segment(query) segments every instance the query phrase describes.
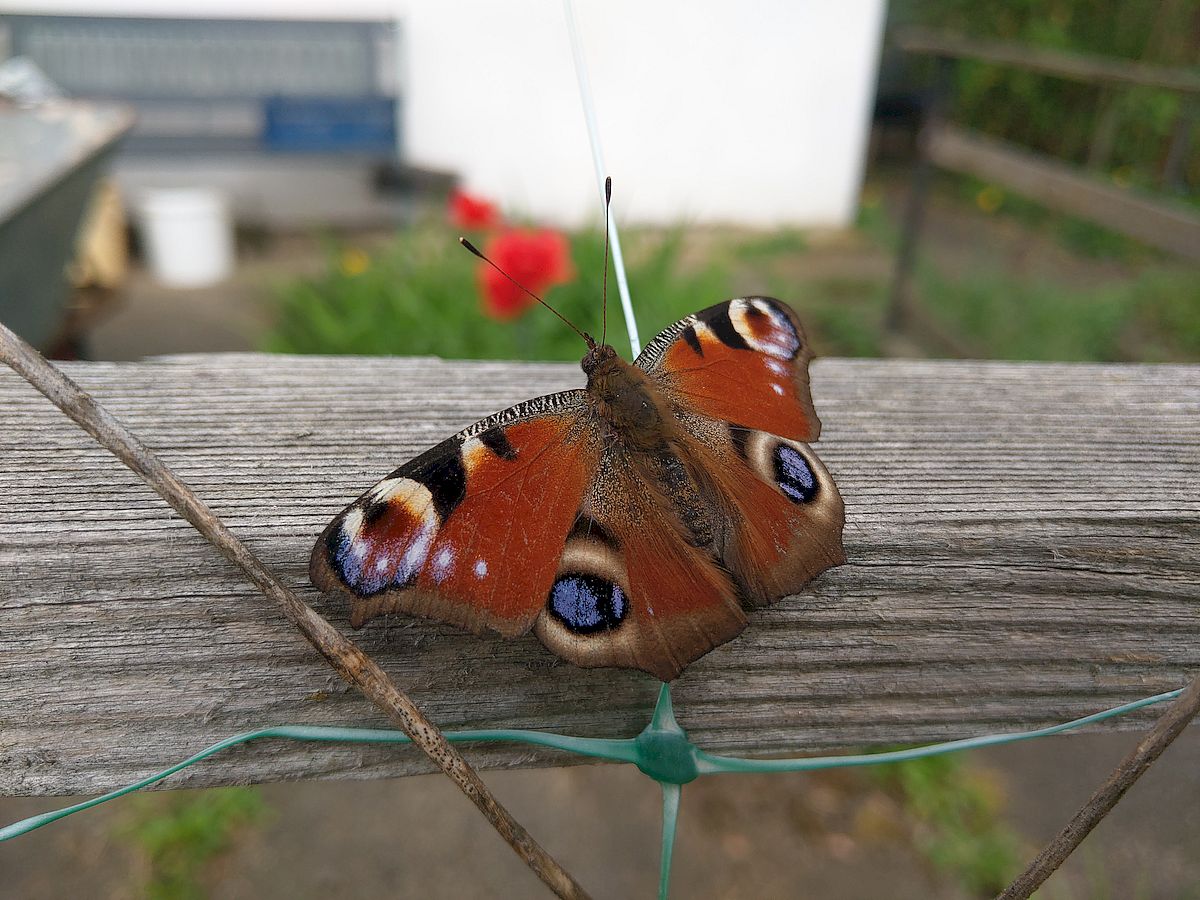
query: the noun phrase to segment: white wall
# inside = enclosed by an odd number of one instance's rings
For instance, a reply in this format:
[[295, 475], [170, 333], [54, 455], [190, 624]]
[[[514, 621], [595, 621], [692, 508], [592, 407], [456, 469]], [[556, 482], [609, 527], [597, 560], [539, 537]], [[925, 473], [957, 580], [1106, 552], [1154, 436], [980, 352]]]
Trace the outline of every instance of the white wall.
[[[851, 223], [857, 203], [886, 0], [577, 0], [576, 12], [589, 64], [617, 215], [625, 222], [726, 221], [769, 226], [785, 223], [836, 227]], [[0, 0], [0, 10], [210, 16], [369, 18], [398, 15], [403, 23], [406, 152], [411, 162], [460, 172], [469, 188], [498, 199], [507, 209], [565, 224], [599, 218], [600, 206], [560, 0]]]
[[249, 18], [280, 19], [377, 20], [391, 18], [395, 13], [398, 0], [0, 0], [0, 15], [5, 12], [47, 15], [106, 15], [181, 18]]
[[[847, 225], [857, 205], [885, 0], [785, 0], [657, 2], [646, 0], [580, 0], [575, 8], [591, 73], [609, 174], [614, 177], [614, 207], [622, 221], [729, 221], [753, 224]], [[412, 161], [461, 171], [469, 187], [530, 214], [568, 223], [598, 216], [599, 204], [561, 4], [556, 0], [445, 0], [401, 0], [408, 64], [407, 151]]]

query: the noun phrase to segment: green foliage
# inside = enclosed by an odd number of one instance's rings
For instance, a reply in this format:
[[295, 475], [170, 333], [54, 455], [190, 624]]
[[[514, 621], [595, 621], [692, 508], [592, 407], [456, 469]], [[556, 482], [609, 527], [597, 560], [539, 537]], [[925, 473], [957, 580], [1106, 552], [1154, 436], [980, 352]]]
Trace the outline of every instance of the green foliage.
[[916, 844], [933, 866], [955, 878], [968, 890], [983, 896], [991, 896], [1006, 886], [1019, 870], [1023, 854], [1019, 839], [1000, 819], [1001, 793], [990, 780], [959, 757], [943, 755], [875, 768], [871, 773], [883, 786], [900, 797], [908, 810], [919, 822]]
[[[685, 260], [685, 235], [680, 228], [661, 233], [633, 233], [626, 254], [629, 286], [638, 326], [643, 343], [671, 323], [694, 311], [725, 300], [737, 293], [729, 263], [720, 253], [708, 254], [702, 259]], [[597, 231], [578, 233], [571, 238], [572, 254], [580, 275], [575, 281], [558, 289], [554, 302], [572, 310], [574, 322], [592, 322], [591, 332], [598, 335], [604, 248], [603, 235]], [[626, 344], [623, 320], [613, 277], [609, 276], [609, 342], [621, 350]], [[570, 341], [570, 351], [562, 358], [579, 359], [578, 343]]]
[[882, 202], [878, 198], [865, 196], [856, 216], [856, 228], [874, 244], [895, 253], [900, 241], [900, 233], [898, 228], [889, 218]]
[[1130, 280], [1113, 282], [1087, 288], [1075, 288], [1060, 282], [1022, 279], [999, 271], [974, 270], [969, 277], [950, 278], [923, 266], [917, 278], [920, 297], [925, 307], [947, 330], [964, 338], [968, 344], [991, 358], [1021, 360], [1094, 361], [1159, 361], [1200, 358], [1200, 278], [1195, 273], [1151, 269]]
[[[482, 311], [476, 273], [479, 263], [459, 247], [452, 232], [435, 226], [424, 226], [402, 232], [382, 250], [371, 255], [339, 245], [329, 246], [327, 271], [319, 277], [291, 282], [280, 288], [276, 327], [266, 347], [277, 352], [314, 353], [437, 355], [452, 358], [506, 358], [578, 360], [585, 350], [579, 338], [546, 310], [532, 309], [514, 323], [490, 321]], [[685, 314], [732, 296], [728, 268], [717, 263], [686, 267], [681, 263], [682, 234], [673, 231], [664, 235], [631, 236], [627, 272], [639, 326], [646, 338]], [[599, 231], [583, 231], [570, 236], [571, 256], [577, 275], [571, 282], [549, 289], [544, 298], [582, 330], [600, 336], [604, 239]], [[624, 327], [614, 279], [609, 277], [609, 341], [620, 348]]]
[[[579, 360], [583, 349], [579, 338], [547, 311], [533, 307], [514, 323], [489, 320], [481, 310], [475, 260], [457, 246], [449, 229], [429, 226], [404, 232], [373, 254], [342, 245], [329, 245], [327, 270], [316, 277], [289, 282], [280, 288], [275, 329], [268, 339], [268, 350], [301, 353], [436, 355], [444, 357]], [[1200, 359], [1200, 272], [1155, 266], [1093, 287], [1078, 287], [1066, 281], [1023, 277], [981, 264], [965, 275], [946, 275], [927, 262], [917, 268], [916, 295], [942, 330], [982, 357], [1031, 360], [1160, 361]], [[628, 236], [629, 279], [643, 341], [683, 315], [738, 294], [761, 290], [786, 300], [798, 310], [820, 354], [832, 356], [879, 356], [883, 351], [887, 281], [831, 275], [815, 278], [796, 269], [811, 257], [801, 236], [785, 231], [780, 237], [706, 233], [687, 242], [678, 231], [634, 233]], [[569, 238], [576, 278], [547, 292], [546, 299], [581, 328], [599, 337], [603, 241], [600, 232], [584, 231]], [[894, 228], [878, 206], [864, 205], [859, 230], [866, 242], [890, 249], [895, 240]], [[624, 325], [613, 277], [609, 278], [609, 342], [622, 350]], [[1021, 220], [1061, 227], [1062, 220], [1014, 203]], [[1137, 252], [1119, 253], [1128, 262]]]
[[136, 847], [145, 858], [147, 873], [142, 895], [153, 900], [201, 900], [206, 894], [200, 882], [205, 866], [230, 847], [239, 830], [264, 819], [266, 808], [258, 792], [251, 788], [219, 788], [192, 792], [178, 792], [142, 795], [131, 798], [132, 815], [120, 833], [122, 837]]
[[[956, 121], [1071, 162], [1085, 162], [1102, 116], [1109, 115], [1114, 125], [1112, 150], [1105, 168], [1122, 174], [1122, 181], [1138, 185], [1156, 185], [1182, 100], [1178, 93], [1137, 86], [1104, 87], [983, 62], [965, 61], [957, 66], [952, 116]], [[1194, 5], [1186, 0], [1168, 0], [1162, 3], [1114, 3], [1109, 0], [1013, 0], [1003, 3], [982, 3], [966, 0], [898, 0], [890, 9], [892, 24], [918, 24], [977, 37], [1023, 43], [1035, 47], [1087, 53], [1165, 65], [1195, 66], [1194, 53], [1189, 43], [1194, 27]], [[1200, 156], [1193, 153], [1185, 176], [1191, 185], [1200, 184]], [[1194, 123], [1193, 144], [1200, 135], [1200, 122]]]
[[814, 314], [810, 317], [812, 333], [819, 342], [818, 346], [837, 348], [837, 355], [864, 357], [878, 357], [883, 355], [881, 313], [866, 320], [854, 309], [830, 304], [821, 304], [814, 309]]
[[[547, 311], [533, 307], [513, 323], [490, 320], [482, 310], [474, 260], [458, 246], [451, 232], [435, 225], [403, 232], [374, 254], [339, 244], [328, 245], [326, 271], [315, 278], [294, 280], [279, 287], [275, 326], [265, 345], [271, 351], [298, 353], [436, 355], [448, 358], [482, 358], [579, 360], [583, 346], [578, 337]], [[682, 316], [735, 295], [764, 290], [796, 306], [822, 355], [879, 356], [884, 289], [868, 281], [839, 278], [815, 281], [789, 276], [788, 265], [806, 254], [807, 238], [795, 229], [767, 235], [706, 235], [686, 242], [680, 229], [664, 232], [632, 232], [626, 236], [628, 277], [642, 342]], [[582, 329], [599, 338], [604, 244], [600, 231], [584, 231], [569, 236], [575, 279], [546, 291], [545, 299]], [[624, 351], [624, 323], [614, 278], [609, 274], [609, 343]]]
[[490, 341], [512, 337], [511, 333], [479, 328], [473, 267], [450, 235], [415, 229], [374, 254], [337, 243], [327, 245], [327, 270], [317, 278], [293, 280], [280, 288], [275, 331], [268, 339], [268, 350], [298, 353], [333, 353], [374, 355], [394, 353], [432, 354], [461, 357], [486, 356]]
[[1133, 308], [1128, 320], [1131, 336], [1137, 340], [1146, 335], [1154, 335], [1153, 340], [1140, 340], [1137, 358], [1144, 361], [1193, 360], [1200, 359], [1200, 276], [1185, 277], [1161, 272], [1149, 272], [1139, 278], [1133, 287]]
[[765, 258], [774, 258], [784, 254], [793, 255], [802, 253], [808, 250], [808, 240], [803, 231], [795, 228], [784, 228], [777, 231], [755, 236], [741, 242], [736, 249], [737, 259], [750, 262]]
[[1137, 241], [1086, 220], [1054, 212], [1035, 201], [1007, 191], [996, 185], [987, 183], [973, 177], [939, 173], [941, 181], [955, 185], [960, 196], [985, 214], [1014, 219], [1032, 230], [1043, 232], [1077, 255], [1094, 259], [1114, 260], [1131, 263], [1142, 262], [1159, 257], [1156, 251]]
[[883, 354], [885, 286], [865, 281], [833, 279], [807, 283], [790, 283], [784, 279], [771, 279], [771, 294], [787, 298], [798, 312], [813, 343], [823, 355], [862, 357], [879, 357]]

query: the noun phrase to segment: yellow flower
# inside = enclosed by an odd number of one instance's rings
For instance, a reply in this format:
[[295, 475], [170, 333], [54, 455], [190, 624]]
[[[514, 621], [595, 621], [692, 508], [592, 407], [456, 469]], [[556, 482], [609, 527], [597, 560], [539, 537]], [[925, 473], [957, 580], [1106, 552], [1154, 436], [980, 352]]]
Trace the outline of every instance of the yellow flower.
[[343, 274], [349, 276], [356, 276], [361, 274], [369, 268], [370, 260], [368, 256], [363, 250], [356, 248], [349, 248], [343, 251], [340, 261], [340, 268]]
[[1003, 202], [1004, 198], [1004, 192], [998, 187], [994, 185], [987, 185], [979, 191], [976, 197], [976, 203], [979, 209], [988, 214], [994, 213], [999, 209]]

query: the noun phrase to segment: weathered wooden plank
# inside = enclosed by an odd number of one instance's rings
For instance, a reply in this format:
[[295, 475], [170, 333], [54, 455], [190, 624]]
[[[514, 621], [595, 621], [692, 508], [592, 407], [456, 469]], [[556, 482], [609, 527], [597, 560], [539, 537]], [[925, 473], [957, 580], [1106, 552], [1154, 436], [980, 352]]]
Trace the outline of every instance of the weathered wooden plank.
[[[693, 665], [675, 687], [680, 719], [703, 747], [724, 752], [767, 753], [925, 740], [1047, 723], [1179, 685], [1200, 662], [1200, 368], [827, 360], [814, 366], [814, 391], [827, 429], [819, 449], [847, 497], [847, 566], [823, 576], [810, 592], [755, 614], [745, 635]], [[223, 736], [267, 723], [380, 725], [378, 716], [319, 662], [281, 617], [162, 502], [9, 371], [0, 376], [0, 790], [13, 795], [100, 791], [156, 770]], [[313, 536], [343, 504], [397, 463], [474, 419], [527, 396], [581, 383], [578, 368], [562, 365], [229, 355], [179, 357], [134, 364], [72, 364], [66, 369], [141, 434], [273, 568], [340, 624], [345, 613], [306, 587], [305, 564]], [[443, 727], [519, 726], [615, 737], [638, 731], [652, 706], [656, 684], [638, 673], [578, 669], [559, 663], [533, 639], [476, 638], [439, 625], [398, 618], [356, 636]], [[192, 771], [184, 780], [196, 785], [303, 777], [373, 777], [429, 770], [411, 749], [273, 744], [241, 749]], [[519, 749], [487, 749], [472, 754], [483, 765], [544, 765], [562, 757]]]
[[1200, 94], [1200, 75], [1194, 68], [1161, 66], [1140, 61], [1058, 49], [1014, 42], [982, 39], [910, 26], [899, 30], [896, 35], [896, 44], [906, 51], [944, 57], [974, 60], [1025, 69], [1049, 75], [1091, 83], [1147, 86], [1190, 94]]
[[996, 139], [947, 124], [941, 124], [929, 130], [926, 150], [933, 162], [944, 168], [994, 182], [1052, 209], [1078, 216], [1184, 258], [1200, 261], [1200, 217], [1180, 204], [1158, 200], [1134, 190], [1118, 188], [1074, 167]]

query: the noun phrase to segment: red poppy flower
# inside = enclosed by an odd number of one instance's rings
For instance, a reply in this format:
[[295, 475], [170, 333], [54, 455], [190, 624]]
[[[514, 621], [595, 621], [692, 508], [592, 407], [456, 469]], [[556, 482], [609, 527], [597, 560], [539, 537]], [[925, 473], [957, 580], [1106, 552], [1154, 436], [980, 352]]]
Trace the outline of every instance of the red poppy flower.
[[501, 224], [501, 218], [497, 207], [489, 201], [456, 188], [450, 193], [448, 212], [451, 224], [458, 229], [479, 230], [492, 228]]
[[[540, 296], [548, 287], [570, 281], [574, 276], [567, 239], [562, 233], [548, 229], [534, 230], [508, 230], [490, 238], [484, 252], [497, 266], [530, 291]], [[480, 261], [478, 275], [485, 313], [496, 319], [511, 320], [537, 302], [494, 268]]]

